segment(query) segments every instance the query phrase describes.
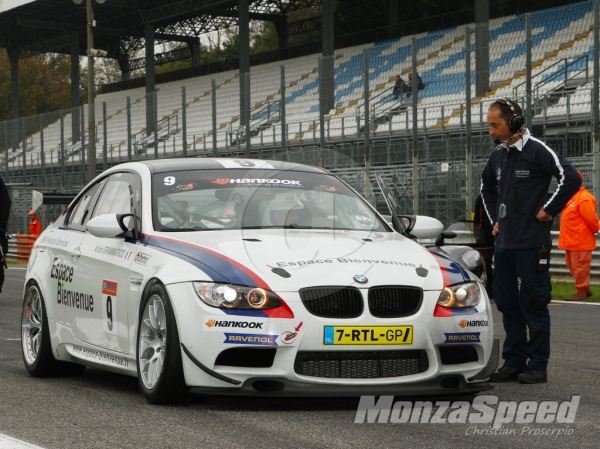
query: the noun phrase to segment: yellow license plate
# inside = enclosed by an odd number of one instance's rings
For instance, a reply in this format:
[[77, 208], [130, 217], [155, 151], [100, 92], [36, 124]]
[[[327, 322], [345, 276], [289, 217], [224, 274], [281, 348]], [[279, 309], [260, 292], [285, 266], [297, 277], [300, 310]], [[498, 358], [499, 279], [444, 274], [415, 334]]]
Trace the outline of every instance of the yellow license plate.
[[411, 345], [413, 342], [413, 325], [405, 325], [403, 326], [324, 326], [324, 330], [323, 345]]

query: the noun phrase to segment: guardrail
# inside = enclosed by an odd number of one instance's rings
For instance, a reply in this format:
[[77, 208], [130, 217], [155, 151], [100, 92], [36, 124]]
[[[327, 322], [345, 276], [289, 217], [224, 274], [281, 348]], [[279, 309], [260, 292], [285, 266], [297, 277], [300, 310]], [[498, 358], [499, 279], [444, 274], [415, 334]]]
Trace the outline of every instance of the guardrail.
[[[556, 248], [558, 240], [559, 231], [552, 231], [553, 248], [551, 251], [550, 268], [550, 272], [552, 280], [569, 281], [574, 281], [565, 263], [565, 251]], [[600, 236], [596, 235], [596, 242], [598, 249], [592, 252], [592, 263], [590, 272], [591, 276], [591, 282], [595, 284], [600, 284]], [[446, 242], [452, 244], [471, 244], [475, 243], [473, 236], [471, 231], [466, 231], [454, 230], [457, 234], [457, 238], [453, 239], [446, 239]]]
[[[7, 256], [7, 260], [23, 262], [28, 262], [32, 247], [38, 236], [19, 234], [9, 241], [9, 248]], [[573, 279], [565, 263], [565, 251], [556, 248], [559, 232], [557, 231], [552, 231], [553, 248], [551, 252], [550, 271], [553, 280], [572, 281]], [[593, 251], [591, 271], [591, 283], [600, 284], [600, 249]], [[453, 239], [446, 239], [446, 243], [451, 244], [471, 244], [475, 243], [472, 233], [469, 231], [454, 230], [457, 234], [457, 238]], [[596, 236], [596, 240], [598, 248], [600, 247], [600, 236]]]
[[9, 240], [8, 254], [6, 256], [7, 260], [22, 262], [28, 262], [31, 252], [32, 247], [34, 243], [38, 237], [37, 235], [16, 234], [13, 239]]

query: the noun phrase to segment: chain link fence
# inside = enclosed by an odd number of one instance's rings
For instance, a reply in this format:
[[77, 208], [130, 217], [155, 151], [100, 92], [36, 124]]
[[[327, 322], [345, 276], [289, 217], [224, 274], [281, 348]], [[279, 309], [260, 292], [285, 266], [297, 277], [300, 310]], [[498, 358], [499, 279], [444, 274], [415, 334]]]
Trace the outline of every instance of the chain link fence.
[[[384, 212], [385, 206], [373, 181], [379, 172], [395, 194], [404, 212], [435, 216], [446, 225], [469, 218], [478, 192], [481, 172], [495, 145], [488, 135], [487, 110], [498, 97], [510, 97], [522, 106], [531, 132], [584, 171], [586, 185], [599, 196], [600, 176], [598, 133], [598, 43], [597, 32], [598, 0], [567, 6], [360, 46], [340, 49], [331, 57], [305, 56], [280, 65], [273, 63], [253, 67], [247, 75], [232, 71], [157, 85], [156, 91], [147, 95], [143, 87], [98, 95], [95, 103], [97, 172], [122, 162], [173, 157], [247, 157], [282, 160], [322, 166], [340, 176]], [[88, 132], [86, 106], [0, 123], [0, 171], [6, 183], [27, 183], [37, 190], [76, 192], [87, 183]], [[29, 208], [24, 193], [15, 193], [13, 229], [23, 228], [23, 215]]]

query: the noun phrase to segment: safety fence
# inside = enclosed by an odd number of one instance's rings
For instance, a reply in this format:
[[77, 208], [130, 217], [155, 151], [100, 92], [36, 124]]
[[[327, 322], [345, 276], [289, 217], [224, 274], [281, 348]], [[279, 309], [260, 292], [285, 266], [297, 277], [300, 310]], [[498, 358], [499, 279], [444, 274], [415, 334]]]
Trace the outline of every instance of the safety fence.
[[[0, 170], [6, 183], [32, 184], [30, 189], [14, 188], [14, 213], [8, 228], [26, 230], [29, 189], [77, 192], [97, 173], [121, 162], [174, 157], [249, 157], [286, 160], [323, 166], [342, 177], [379, 208], [383, 208], [373, 177], [379, 172], [389, 184], [404, 212], [433, 215], [448, 225], [469, 216], [478, 190], [480, 173], [494, 145], [488, 136], [487, 109], [497, 97], [509, 96], [522, 105], [529, 130], [586, 173], [586, 184], [600, 197], [600, 164], [598, 36], [599, 0], [593, 0], [527, 14], [523, 14], [339, 50], [331, 57], [306, 56], [286, 61], [285, 65], [267, 64], [252, 67], [250, 74], [233, 71], [159, 84], [154, 92], [146, 93], [144, 87], [99, 95], [95, 104], [96, 125], [87, 128], [88, 106], [0, 122]], [[89, 158], [96, 158], [95, 173], [87, 173]], [[60, 210], [45, 211], [52, 222]]]

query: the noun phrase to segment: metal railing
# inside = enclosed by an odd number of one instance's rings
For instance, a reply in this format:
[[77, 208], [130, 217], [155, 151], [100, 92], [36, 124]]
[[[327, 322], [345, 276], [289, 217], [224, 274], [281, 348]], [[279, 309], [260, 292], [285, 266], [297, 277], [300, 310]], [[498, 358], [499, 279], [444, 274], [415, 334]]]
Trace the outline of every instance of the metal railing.
[[[586, 54], [572, 58], [564, 58], [557, 61], [534, 76], [531, 80], [541, 77], [541, 81], [537, 82], [534, 87], [534, 94], [536, 98], [542, 95], [550, 84], [557, 81], [562, 81], [561, 85], [551, 89], [557, 91], [562, 89], [567, 85], [569, 80], [577, 79], [582, 80], [581, 84], [586, 84], [589, 80], [589, 72], [588, 68], [589, 56]], [[520, 91], [524, 90], [526, 86], [526, 81], [513, 87], [513, 99], [526, 94]], [[583, 78], [578, 75], [585, 74]]]

